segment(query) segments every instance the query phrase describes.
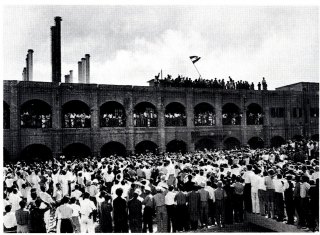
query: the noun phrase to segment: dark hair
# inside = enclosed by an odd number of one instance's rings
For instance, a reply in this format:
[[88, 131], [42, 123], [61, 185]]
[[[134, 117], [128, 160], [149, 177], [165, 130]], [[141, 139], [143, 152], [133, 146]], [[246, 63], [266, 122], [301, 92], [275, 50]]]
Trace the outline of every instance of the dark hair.
[[123, 189], [121, 188], [117, 188], [116, 190], [116, 194], [118, 197], [122, 197], [121, 196], [123, 192]]
[[7, 205], [6, 207], [5, 205], [5, 210], [7, 213], [11, 211], [12, 207], [11, 205]]
[[25, 208], [26, 204], [26, 201], [25, 200], [21, 200], [19, 203], [19, 204], [22, 209]]

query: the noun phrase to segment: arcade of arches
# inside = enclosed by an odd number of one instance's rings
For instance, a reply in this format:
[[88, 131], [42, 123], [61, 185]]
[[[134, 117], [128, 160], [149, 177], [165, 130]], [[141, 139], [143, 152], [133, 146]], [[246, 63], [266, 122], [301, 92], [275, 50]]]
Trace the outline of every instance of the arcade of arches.
[[204, 138], [202, 139], [201, 139], [195, 143], [195, 150], [199, 150], [202, 151], [206, 149], [208, 150], [212, 150], [216, 148], [216, 145], [213, 139], [211, 138]]
[[201, 103], [197, 105], [196, 105], [194, 109], [194, 125], [197, 126], [211, 126], [215, 125], [216, 121], [215, 120], [215, 114], [213, 106], [207, 103]]
[[158, 153], [158, 147], [156, 143], [155, 145], [155, 143], [151, 141], [145, 140], [146, 141], [142, 141], [136, 145], [135, 149], [135, 153], [142, 154], [151, 152], [152, 153]]
[[250, 147], [251, 148], [253, 149], [262, 148], [264, 147], [264, 141], [259, 137], [251, 137], [253, 138], [249, 139], [248, 144]]
[[20, 154], [20, 159], [22, 159], [26, 161], [40, 161], [52, 159], [52, 151], [47, 146], [40, 144], [33, 144], [29, 145], [22, 150]]
[[187, 149], [187, 146], [185, 142], [181, 140], [173, 140], [169, 142], [166, 146], [166, 151], [169, 152], [173, 152], [180, 153], [178, 152], [185, 153], [186, 153]]
[[122, 144], [118, 142], [114, 141], [112, 141], [103, 145], [100, 152], [100, 156], [103, 157], [108, 157], [112, 155], [123, 156], [125, 156], [127, 154], [126, 147]]
[[165, 126], [186, 126], [187, 124], [187, 120], [186, 116], [185, 107], [181, 104], [177, 102], [173, 102], [169, 104], [168, 104], [165, 109]]
[[92, 156], [92, 154], [90, 148], [84, 144], [80, 143], [74, 143], [69, 145], [64, 148], [62, 154], [67, 158], [65, 159], [70, 159], [76, 156], [79, 157], [85, 157]]
[[247, 125], [262, 125], [263, 123], [263, 112], [261, 106], [255, 103], [251, 103], [247, 108], [247, 113], [246, 111], [247, 119]]
[[236, 105], [232, 103], [226, 103], [222, 108], [222, 124], [225, 125], [240, 125], [241, 123], [241, 119], [242, 115], [240, 112], [240, 108]]
[[73, 100], [66, 103], [62, 106], [62, 123], [64, 128], [89, 128], [91, 125], [91, 114], [90, 109], [87, 104], [81, 101], [77, 100]]
[[156, 109], [154, 105], [148, 102], [141, 102], [134, 107], [133, 116], [134, 127], [157, 127], [158, 125], [157, 121], [158, 119], [158, 115]]
[[125, 127], [126, 125], [126, 116], [124, 107], [119, 103], [117, 102], [111, 101], [103, 104], [100, 108], [100, 126], [103, 127]]
[[51, 106], [45, 102], [41, 100], [35, 100], [30, 100], [21, 105], [20, 110], [20, 119], [21, 127], [24, 128], [51, 128], [52, 119], [52, 115]]

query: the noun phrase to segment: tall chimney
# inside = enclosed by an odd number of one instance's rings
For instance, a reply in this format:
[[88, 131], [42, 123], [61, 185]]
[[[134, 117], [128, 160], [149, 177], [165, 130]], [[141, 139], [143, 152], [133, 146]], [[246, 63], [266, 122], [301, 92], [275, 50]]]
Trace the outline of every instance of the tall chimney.
[[73, 83], [73, 70], [68, 71], [70, 72], [69, 77], [70, 84], [71, 83]]
[[85, 77], [87, 85], [88, 84], [90, 84], [90, 54], [85, 54], [86, 66], [86, 73]]
[[25, 73], [26, 80], [24, 81], [29, 81], [28, 74], [28, 68], [29, 64], [28, 61], [28, 54], [26, 57], [26, 75]]
[[82, 72], [82, 79], [81, 83], [86, 83], [86, 59], [85, 58], [81, 58], [82, 66], [81, 64]]
[[22, 75], [23, 81], [26, 81], [26, 67], [24, 67], [23, 70]]
[[55, 46], [56, 48], [55, 44], [56, 40], [55, 39], [56, 35], [55, 37], [55, 26], [51, 26], [51, 56], [52, 72], [52, 81], [53, 83], [56, 79], [56, 55]]
[[55, 26], [53, 27], [51, 27], [52, 39], [52, 72], [53, 70], [52, 79], [53, 77], [52, 81], [55, 82], [61, 82], [61, 24], [62, 18], [58, 16], [54, 18], [55, 22]]
[[28, 60], [27, 59], [28, 65], [28, 72], [27, 70], [28, 74], [28, 81], [33, 81], [33, 51], [34, 50], [30, 49], [29, 48], [27, 56]]
[[78, 83], [82, 83], [82, 62], [80, 61], [78, 61]]
[[70, 83], [70, 75], [65, 75], [65, 83]]

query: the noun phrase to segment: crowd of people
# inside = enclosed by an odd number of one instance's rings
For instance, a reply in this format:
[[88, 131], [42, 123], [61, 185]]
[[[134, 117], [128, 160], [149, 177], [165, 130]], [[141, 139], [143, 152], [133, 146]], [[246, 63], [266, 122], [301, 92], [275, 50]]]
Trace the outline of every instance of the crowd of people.
[[51, 126], [51, 114], [32, 114], [31, 112], [25, 111], [27, 112], [24, 112], [20, 115], [21, 127], [26, 128], [50, 128]]
[[117, 112], [113, 113], [105, 113], [102, 115], [101, 122], [101, 127], [124, 127], [126, 123], [126, 119], [125, 115], [121, 112]]
[[223, 113], [222, 116], [222, 124], [225, 125], [241, 125], [241, 122], [242, 114], [238, 113]]
[[157, 127], [158, 121], [157, 123], [158, 118], [157, 113], [153, 111], [155, 110], [150, 109], [152, 110], [146, 110], [143, 112], [134, 112], [133, 117], [134, 126], [137, 127]]
[[28, 163], [21, 161], [14, 163], [5, 163], [3, 170], [4, 176], [4, 229], [8, 232], [49, 232], [50, 214], [54, 214], [54, 221], [57, 232], [73, 232], [92, 233], [96, 230], [102, 232], [165, 232], [194, 231], [211, 226], [221, 228], [228, 224], [242, 223], [244, 219], [244, 211], [276, 220], [280, 223], [294, 224], [304, 230], [319, 231], [319, 146], [317, 141], [290, 141], [278, 148], [251, 149], [247, 147], [230, 150], [207, 150], [188, 153], [131, 154], [127, 156], [93, 157], [68, 159], [63, 157], [44, 162], [34, 162]]
[[187, 121], [186, 114], [184, 113], [174, 112], [176, 113], [166, 113], [165, 116], [165, 126], [185, 126], [187, 125]]
[[91, 116], [90, 114], [82, 113], [66, 113], [62, 116], [64, 117], [63, 124], [64, 122], [64, 128], [90, 128], [91, 126]]
[[[251, 84], [247, 81], [236, 81], [229, 76], [227, 82], [223, 79], [206, 79], [200, 78], [193, 80], [190, 78], [179, 75], [175, 78], [168, 74], [165, 78], [160, 78], [160, 74], [155, 76], [154, 83], [155, 86], [164, 87], [182, 87], [205, 88], [222, 89], [233, 90], [256, 90], [253, 81]], [[262, 81], [257, 84], [257, 90], [267, 90], [267, 84], [265, 78], [263, 77]]]
[[263, 117], [262, 113], [248, 113], [247, 118], [247, 124], [250, 125], [262, 125], [263, 123]]
[[195, 114], [194, 119], [194, 125], [197, 126], [212, 126], [216, 124], [215, 119], [215, 113], [210, 111], [204, 111], [206, 112], [197, 113]]

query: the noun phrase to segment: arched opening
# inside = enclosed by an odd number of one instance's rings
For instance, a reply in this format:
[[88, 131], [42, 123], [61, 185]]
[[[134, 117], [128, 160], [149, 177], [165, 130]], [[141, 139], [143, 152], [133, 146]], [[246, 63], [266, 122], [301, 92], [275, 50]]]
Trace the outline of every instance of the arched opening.
[[214, 140], [210, 138], [203, 138], [196, 142], [195, 146], [195, 150], [199, 150], [202, 151], [206, 149], [209, 150], [211, 150], [215, 149], [216, 146]]
[[187, 120], [186, 116], [185, 107], [181, 104], [177, 102], [173, 102], [169, 104], [168, 104], [165, 109], [165, 126], [186, 126]]
[[122, 156], [126, 156], [127, 152], [126, 149], [126, 147], [122, 144], [118, 142], [112, 141], [103, 145], [100, 152], [101, 157], [108, 157], [112, 155]]
[[21, 105], [20, 112], [20, 117], [21, 125], [19, 125], [23, 128], [51, 128], [52, 124], [52, 110], [50, 105], [45, 102], [41, 100], [33, 99], [35, 100], [30, 100]]
[[213, 106], [207, 103], [201, 103], [197, 105], [196, 105], [194, 109], [194, 125], [197, 126], [211, 126], [215, 125], [215, 114]]
[[158, 114], [156, 109], [154, 105], [148, 102], [142, 102], [138, 104], [137, 104], [134, 109], [133, 116], [134, 126], [137, 127], [157, 127], [158, 123]]
[[9, 129], [10, 127], [10, 107], [4, 100], [3, 103], [3, 128], [5, 129]]
[[4, 163], [10, 162], [10, 155], [8, 150], [4, 147], [3, 148], [3, 159]]
[[25, 160], [26, 161], [42, 161], [51, 160], [52, 158], [52, 151], [47, 146], [40, 144], [31, 144], [23, 149], [20, 155], [21, 159]]
[[261, 106], [255, 103], [251, 103], [247, 108], [247, 113], [246, 111], [247, 119], [247, 125], [262, 125], [263, 123], [263, 111]]
[[319, 142], [319, 134], [315, 134], [311, 136], [311, 140]]
[[255, 149], [259, 148], [259, 149], [264, 147], [264, 141], [259, 137], [252, 137], [248, 142], [248, 146], [249, 144], [250, 148]]
[[227, 149], [232, 149], [239, 148], [240, 146], [240, 142], [237, 138], [231, 137], [227, 138], [224, 142], [224, 148]]
[[166, 151], [169, 152], [176, 152], [176, 153], [180, 152], [184, 154], [185, 153], [186, 153], [187, 146], [185, 142], [181, 140], [173, 140], [169, 142], [166, 146]]
[[156, 143], [155, 145], [155, 143], [151, 141], [145, 140], [146, 141], [142, 141], [136, 145], [135, 149], [135, 153], [141, 154], [150, 153], [154, 153], [154, 154], [158, 152], [158, 147]]
[[62, 106], [62, 120], [63, 128], [90, 128], [91, 126], [91, 114], [90, 109], [87, 104], [81, 101], [77, 100], [73, 100], [66, 103]]
[[67, 159], [78, 158], [87, 158], [85, 157], [91, 156], [91, 151], [89, 147], [84, 144], [78, 143], [74, 143], [67, 146], [63, 149], [63, 154]]
[[297, 141], [302, 141], [303, 140], [303, 136], [301, 135], [296, 135], [292, 137], [292, 140]]
[[280, 146], [285, 144], [286, 143], [284, 138], [283, 138], [280, 136], [275, 136], [273, 137], [272, 137], [270, 141], [271, 147], [276, 147], [276, 148], [280, 147]]
[[103, 127], [125, 127], [126, 125], [126, 116], [124, 107], [119, 103], [114, 101], [110, 101], [103, 104], [100, 108], [100, 126]]
[[224, 105], [222, 109], [222, 121], [223, 125], [240, 125], [241, 123], [241, 119], [242, 115], [238, 106], [232, 103], [228, 103]]

